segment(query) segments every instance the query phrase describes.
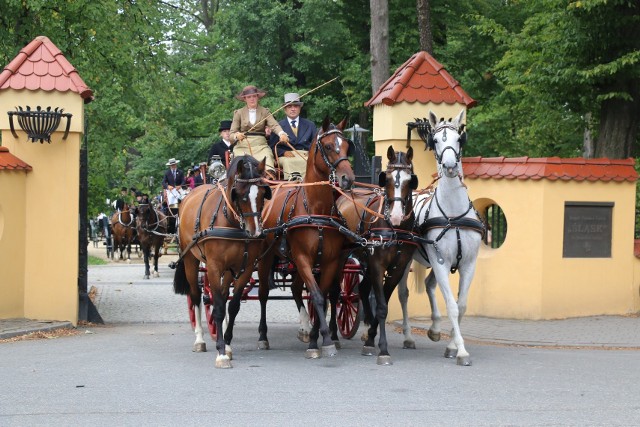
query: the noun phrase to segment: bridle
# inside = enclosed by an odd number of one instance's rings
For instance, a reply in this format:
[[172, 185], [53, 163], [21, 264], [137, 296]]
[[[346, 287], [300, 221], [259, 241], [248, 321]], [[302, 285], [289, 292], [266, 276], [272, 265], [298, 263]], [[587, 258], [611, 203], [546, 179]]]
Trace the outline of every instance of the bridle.
[[[339, 129], [335, 128], [327, 131], [326, 132], [318, 131], [316, 138], [316, 149], [314, 153], [314, 157], [319, 151], [325, 164], [330, 170], [329, 179], [332, 183], [336, 181], [336, 173], [338, 165], [343, 161], [347, 161], [349, 160], [347, 156], [342, 156], [338, 158], [335, 162], [331, 163], [328, 157], [324, 147], [322, 144], [322, 139], [327, 136], [337, 134], [337, 137], [343, 140], [348, 143], [349, 141], [342, 133]], [[336, 144], [337, 150], [335, 151], [339, 153], [341, 144]]]
[[410, 217], [413, 209], [412, 198], [412, 192], [409, 190], [407, 197], [395, 196], [396, 191], [396, 189], [400, 190], [400, 172], [404, 170], [408, 172], [411, 176], [413, 173], [413, 168], [411, 164], [396, 163], [392, 164], [388, 164], [386, 173], [398, 171], [394, 184], [394, 195], [395, 197], [389, 198], [387, 193], [385, 191], [384, 202], [384, 217], [385, 221], [389, 222], [390, 205], [397, 201], [401, 203], [403, 212], [405, 212], [409, 205], [411, 208], [408, 213], [404, 214], [403, 221]]
[[[239, 214], [236, 214], [236, 218], [238, 221], [241, 229], [246, 232], [246, 218], [258, 217], [258, 223], [262, 228], [262, 220], [260, 211], [243, 212], [242, 208], [240, 204], [240, 199], [247, 202], [247, 195], [250, 191], [251, 185], [265, 186], [262, 176], [251, 178], [235, 178], [231, 189], [238, 189], [235, 183], [248, 184], [250, 188], [245, 192], [242, 198], [236, 198], [235, 202], [235, 206]], [[249, 166], [253, 169], [253, 164]]]
[[459, 139], [461, 134], [459, 133], [459, 129], [451, 124], [450, 122], [439, 122], [434, 128], [430, 130], [430, 137], [433, 142], [433, 149], [437, 164], [442, 166], [442, 159], [445, 152], [449, 149], [453, 151], [455, 156], [456, 162], [459, 163], [461, 158], [461, 148], [457, 151], [453, 146], [447, 145], [440, 153], [436, 150], [436, 146], [438, 142], [434, 136], [443, 130], [442, 142], [447, 142], [447, 129], [455, 132]]

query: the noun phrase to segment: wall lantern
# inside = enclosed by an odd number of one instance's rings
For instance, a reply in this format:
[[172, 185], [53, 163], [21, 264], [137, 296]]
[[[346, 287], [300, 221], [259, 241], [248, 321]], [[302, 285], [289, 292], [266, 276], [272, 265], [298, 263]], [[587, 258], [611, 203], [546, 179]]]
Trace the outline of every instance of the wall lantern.
[[66, 140], [69, 132], [72, 114], [68, 113], [63, 113], [64, 109], [56, 107], [53, 111], [51, 106], [43, 110], [39, 105], [34, 111], [28, 105], [24, 111], [22, 107], [16, 107], [16, 111], [8, 111], [11, 132], [15, 138], [19, 138], [14, 128], [13, 117], [15, 115], [20, 126], [27, 134], [28, 138], [34, 142], [39, 141], [43, 144], [45, 140], [51, 144], [51, 134], [56, 131], [59, 126], [62, 117], [67, 117], [67, 123], [63, 139]]
[[427, 148], [429, 135], [431, 131], [431, 127], [429, 122], [427, 118], [421, 119], [416, 118], [414, 122], [407, 123], [407, 148], [411, 146], [411, 133], [413, 129], [417, 129], [417, 133], [425, 144], [426, 144], [425, 149]]

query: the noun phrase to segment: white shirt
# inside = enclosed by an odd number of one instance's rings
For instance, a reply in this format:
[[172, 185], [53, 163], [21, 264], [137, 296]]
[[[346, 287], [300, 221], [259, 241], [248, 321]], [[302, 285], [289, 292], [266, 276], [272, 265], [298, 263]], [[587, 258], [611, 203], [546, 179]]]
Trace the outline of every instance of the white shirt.
[[256, 116], [257, 110], [255, 109], [249, 109], [249, 121], [251, 124], [255, 124], [257, 118]]

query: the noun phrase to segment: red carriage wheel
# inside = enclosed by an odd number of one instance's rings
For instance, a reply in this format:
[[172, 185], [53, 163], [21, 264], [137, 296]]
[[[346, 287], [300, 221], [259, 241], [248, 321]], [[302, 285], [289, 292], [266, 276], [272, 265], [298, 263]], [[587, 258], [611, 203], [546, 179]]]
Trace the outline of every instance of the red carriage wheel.
[[359, 291], [358, 288], [360, 281], [361, 268], [359, 262], [353, 258], [349, 258], [345, 264], [342, 279], [340, 283], [341, 287], [340, 296], [337, 306], [337, 322], [340, 333], [345, 339], [351, 339], [357, 332], [361, 319]]

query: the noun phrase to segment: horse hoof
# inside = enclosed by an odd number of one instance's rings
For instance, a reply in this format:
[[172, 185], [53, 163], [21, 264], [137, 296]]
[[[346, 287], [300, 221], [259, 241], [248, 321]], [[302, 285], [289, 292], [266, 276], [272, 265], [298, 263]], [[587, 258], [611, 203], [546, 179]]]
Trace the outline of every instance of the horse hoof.
[[258, 349], [261, 350], [268, 350], [270, 349], [269, 342], [267, 341], [259, 341], [258, 344]]
[[439, 332], [435, 332], [430, 329], [429, 329], [427, 333], [428, 338], [432, 341], [436, 342], [440, 341], [441, 337], [441, 333]]
[[392, 365], [393, 363], [390, 355], [379, 355], [377, 358], [377, 365], [381, 365], [385, 366], [388, 365]]
[[160, 277], [159, 272], [155, 271], [153, 274], [153, 277], [157, 278]]
[[301, 342], [308, 343], [310, 342], [309, 332], [301, 330], [299, 330], [298, 333], [298, 338]]
[[336, 347], [333, 343], [332, 345], [324, 346], [322, 348], [322, 356], [325, 357], [332, 357], [337, 355], [337, 351]]
[[198, 343], [194, 344], [192, 352], [207, 352], [206, 345], [205, 341], [201, 343]]
[[412, 340], [404, 340], [403, 344], [403, 348], [406, 349], [416, 349], [415, 342]]
[[127, 259], [126, 262], [127, 264], [131, 264], [131, 260], [129, 259]]
[[339, 340], [335, 340], [333, 342], [335, 347], [337, 348], [335, 349], [342, 349], [341, 344]]
[[366, 342], [368, 339], [368, 334], [369, 333], [365, 332], [361, 335], [361, 341]]
[[457, 365], [462, 366], [472, 366], [472, 363], [469, 355], [464, 357], [457, 357], [457, 362], [456, 360]]
[[228, 356], [224, 355], [222, 355], [217, 357], [215, 363], [215, 367], [221, 369], [227, 369], [232, 368], [231, 361]]
[[375, 355], [375, 347], [365, 345], [362, 349], [361, 354], [365, 356], [371, 356]]
[[143, 279], [148, 280], [150, 279], [150, 276], [148, 275], [144, 275]]
[[455, 358], [457, 354], [457, 349], [454, 349], [446, 348], [444, 355], [445, 358]]
[[305, 358], [308, 359], [317, 359], [321, 358], [321, 351], [318, 349], [307, 349], [305, 353]]

